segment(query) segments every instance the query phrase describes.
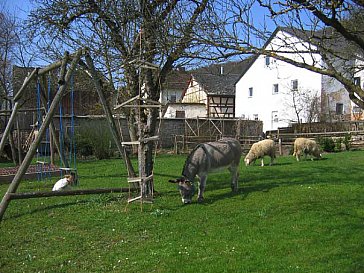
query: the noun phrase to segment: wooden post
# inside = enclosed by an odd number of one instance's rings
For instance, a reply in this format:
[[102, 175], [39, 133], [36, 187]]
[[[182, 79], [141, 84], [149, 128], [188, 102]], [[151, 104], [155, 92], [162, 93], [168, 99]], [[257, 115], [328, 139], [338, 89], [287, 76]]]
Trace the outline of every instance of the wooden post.
[[124, 156], [124, 158], [129, 177], [135, 177], [136, 175], [129, 158], [126, 154], [126, 150], [121, 143], [121, 137], [117, 128], [111, 111], [104, 94], [101, 86], [99, 77], [96, 72], [93, 62], [88, 52], [85, 56], [87, 66], [90, 71], [94, 84], [98, 94], [106, 116], [107, 121], [113, 137], [115, 144], [116, 144], [120, 154]]
[[[43, 136], [44, 136], [46, 129], [49, 125], [58, 106], [60, 101], [64, 95], [69, 81], [72, 73], [78, 63], [82, 53], [82, 49], [79, 49], [76, 54], [70, 66], [65, 78], [65, 81], [60, 83], [60, 87], [52, 102], [52, 103], [37, 136], [31, 145], [28, 152], [25, 157], [17, 173], [14, 177], [11, 183], [0, 204], [0, 221], [1, 221], [10, 201], [10, 194], [15, 193], [19, 185], [21, 180], [29, 166], [34, 156]], [[66, 53], [64, 58], [62, 61], [62, 68], [65, 69], [69, 58], [68, 53]]]
[[240, 140], [241, 128], [241, 118], [239, 118], [238, 121], [236, 129], [236, 139]]
[[18, 155], [18, 159], [19, 165], [20, 165], [23, 159], [22, 152], [23, 152], [22, 149], [21, 140], [20, 129], [19, 120], [18, 118], [16, 123], [17, 133], [17, 143]]

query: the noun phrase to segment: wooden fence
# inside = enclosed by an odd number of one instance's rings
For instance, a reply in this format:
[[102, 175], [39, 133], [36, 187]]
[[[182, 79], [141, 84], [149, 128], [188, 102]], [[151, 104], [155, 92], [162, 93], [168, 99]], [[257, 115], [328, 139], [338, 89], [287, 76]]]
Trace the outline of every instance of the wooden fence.
[[270, 137], [277, 140], [280, 155], [289, 153], [292, 148], [295, 139], [299, 137], [303, 137], [313, 139], [317, 141], [321, 138], [331, 138], [334, 140], [348, 136], [350, 136], [350, 143], [351, 149], [364, 149], [364, 130], [346, 131], [325, 132], [305, 133], [282, 133], [279, 129], [276, 134], [271, 134]]

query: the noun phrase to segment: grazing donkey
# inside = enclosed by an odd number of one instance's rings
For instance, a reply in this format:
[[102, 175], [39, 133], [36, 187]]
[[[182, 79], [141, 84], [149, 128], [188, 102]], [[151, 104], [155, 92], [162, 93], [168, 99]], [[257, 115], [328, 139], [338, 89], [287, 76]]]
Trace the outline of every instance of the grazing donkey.
[[213, 171], [216, 171], [223, 168], [228, 168], [231, 174], [231, 185], [232, 191], [236, 192], [238, 188], [239, 165], [242, 152], [241, 151], [241, 147], [239, 141], [233, 138], [223, 138], [218, 141], [200, 144], [196, 146], [186, 159], [182, 173], [182, 177], [174, 180], [169, 180], [169, 182], [178, 183], [178, 187], [184, 204], [190, 204], [195, 191], [194, 180], [197, 175], [199, 179], [198, 198], [198, 202], [202, 202], [208, 174]]

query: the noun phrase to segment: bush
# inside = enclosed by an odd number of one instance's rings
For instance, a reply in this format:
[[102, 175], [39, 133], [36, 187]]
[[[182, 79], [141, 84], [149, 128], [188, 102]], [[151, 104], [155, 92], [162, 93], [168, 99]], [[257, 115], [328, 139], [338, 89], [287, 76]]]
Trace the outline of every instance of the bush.
[[77, 148], [79, 155], [83, 156], [87, 156], [94, 155], [98, 159], [107, 159], [111, 157], [112, 153], [110, 149], [111, 138], [111, 134], [109, 130], [106, 126], [102, 121], [93, 120], [93, 121], [84, 124], [79, 128], [77, 136]]
[[346, 134], [343, 140], [344, 145], [345, 143], [346, 149], [346, 150], [350, 150], [351, 148], [351, 136], [350, 134]]
[[92, 144], [90, 140], [86, 138], [83, 138], [82, 135], [78, 134], [77, 137], [76, 144], [77, 142], [77, 154], [82, 157], [87, 157], [93, 155], [94, 153]]
[[320, 145], [322, 150], [326, 152], [334, 152], [335, 150], [335, 145], [336, 147], [334, 140], [331, 138], [323, 137], [325, 138], [320, 138], [318, 142], [319, 142]]
[[331, 138], [327, 137], [321, 138], [319, 139], [319, 143], [321, 147], [322, 150], [326, 152], [339, 152], [343, 150], [342, 148], [343, 144], [345, 145], [345, 149], [348, 150], [350, 149], [351, 144], [350, 139], [351, 141], [351, 137], [348, 133], [344, 138], [336, 138], [335, 140]]

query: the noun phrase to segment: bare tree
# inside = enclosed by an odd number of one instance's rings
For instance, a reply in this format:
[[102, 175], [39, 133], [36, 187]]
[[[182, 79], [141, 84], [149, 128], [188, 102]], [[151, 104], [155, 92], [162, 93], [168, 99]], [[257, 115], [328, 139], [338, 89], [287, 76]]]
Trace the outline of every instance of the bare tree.
[[[186, 55], [193, 46], [194, 33], [200, 31], [196, 28], [202, 25], [209, 0], [172, 0], [164, 1], [128, 0], [112, 0], [108, 1], [86, 0], [46, 0], [37, 2], [37, 7], [30, 15], [30, 20], [28, 26], [40, 49], [52, 59], [58, 58], [62, 51], [85, 45], [90, 48], [97, 65], [108, 79], [109, 84], [115, 90], [122, 90], [118, 97], [123, 100], [137, 96], [141, 91], [143, 96], [154, 101], [159, 101], [161, 87], [167, 75], [180, 58]], [[143, 129], [138, 136], [135, 130], [131, 130], [131, 138], [144, 138], [154, 136], [156, 132], [158, 111], [154, 109], [141, 111], [141, 118], [137, 122], [143, 125]], [[144, 151], [146, 159], [146, 175], [150, 174], [153, 166], [152, 155], [154, 144], [149, 142]], [[131, 109], [127, 114], [130, 128], [135, 124], [135, 109]]]
[[[0, 110], [8, 110], [12, 108], [11, 98], [13, 94], [12, 85], [12, 66], [14, 62], [16, 49], [19, 44], [18, 38], [16, 34], [16, 22], [15, 17], [10, 16], [3, 8], [0, 12], [0, 79]], [[16, 159], [17, 155], [12, 133], [9, 137], [9, 142], [11, 149], [11, 157], [16, 165], [18, 163]], [[6, 115], [2, 117], [1, 122], [3, 126], [7, 123], [7, 117]]]
[[361, 1], [311, 1], [301, 0], [282, 2], [276, 6], [270, 1], [259, 0], [261, 6], [268, 9], [272, 17], [281, 24], [295, 30], [298, 36], [311, 43], [314, 47], [313, 52], [319, 53], [324, 62], [322, 66], [315, 64], [304, 63], [285, 59], [285, 61], [321, 74], [332, 77], [339, 81], [345, 87], [349, 94], [350, 99], [357, 105], [364, 109], [364, 92], [361, 86], [356, 85], [354, 81], [354, 76], [359, 72], [363, 70], [364, 44], [364, 20], [362, 14], [364, 10], [364, 3]]
[[[0, 110], [2, 107], [6, 108], [10, 108], [10, 98], [12, 94], [11, 76], [11, 72], [12, 66], [14, 59], [14, 54], [15, 48], [18, 43], [18, 40], [16, 34], [16, 20], [4, 11], [0, 11], [0, 30], [1, 28], [0, 37]], [[8, 102], [6, 104], [7, 106], [4, 105], [4, 102]]]
[[298, 88], [299, 89], [290, 89], [287, 93], [287, 98], [284, 103], [287, 109], [292, 109], [296, 117], [295, 122], [300, 126], [303, 122], [310, 123], [314, 122], [319, 120], [320, 114], [320, 98], [317, 91]]
[[[354, 76], [363, 70], [364, 42], [364, 21], [363, 17], [364, 5], [363, 1], [316, 1], [296, 0], [292, 1], [252, 0], [245, 1], [233, 0], [220, 0], [220, 6], [224, 7], [217, 17], [211, 22], [208, 35], [200, 37], [200, 41], [211, 46], [211, 52], [228, 57], [240, 54], [262, 54], [323, 75], [334, 78], [346, 88], [350, 98], [355, 104], [364, 109], [364, 92], [361, 86], [355, 85]], [[277, 26], [288, 31], [305, 43], [302, 48], [302, 43], [293, 43], [285, 36], [279, 41], [281, 50], [268, 48], [266, 44]], [[309, 54], [310, 58], [304, 57]]]

